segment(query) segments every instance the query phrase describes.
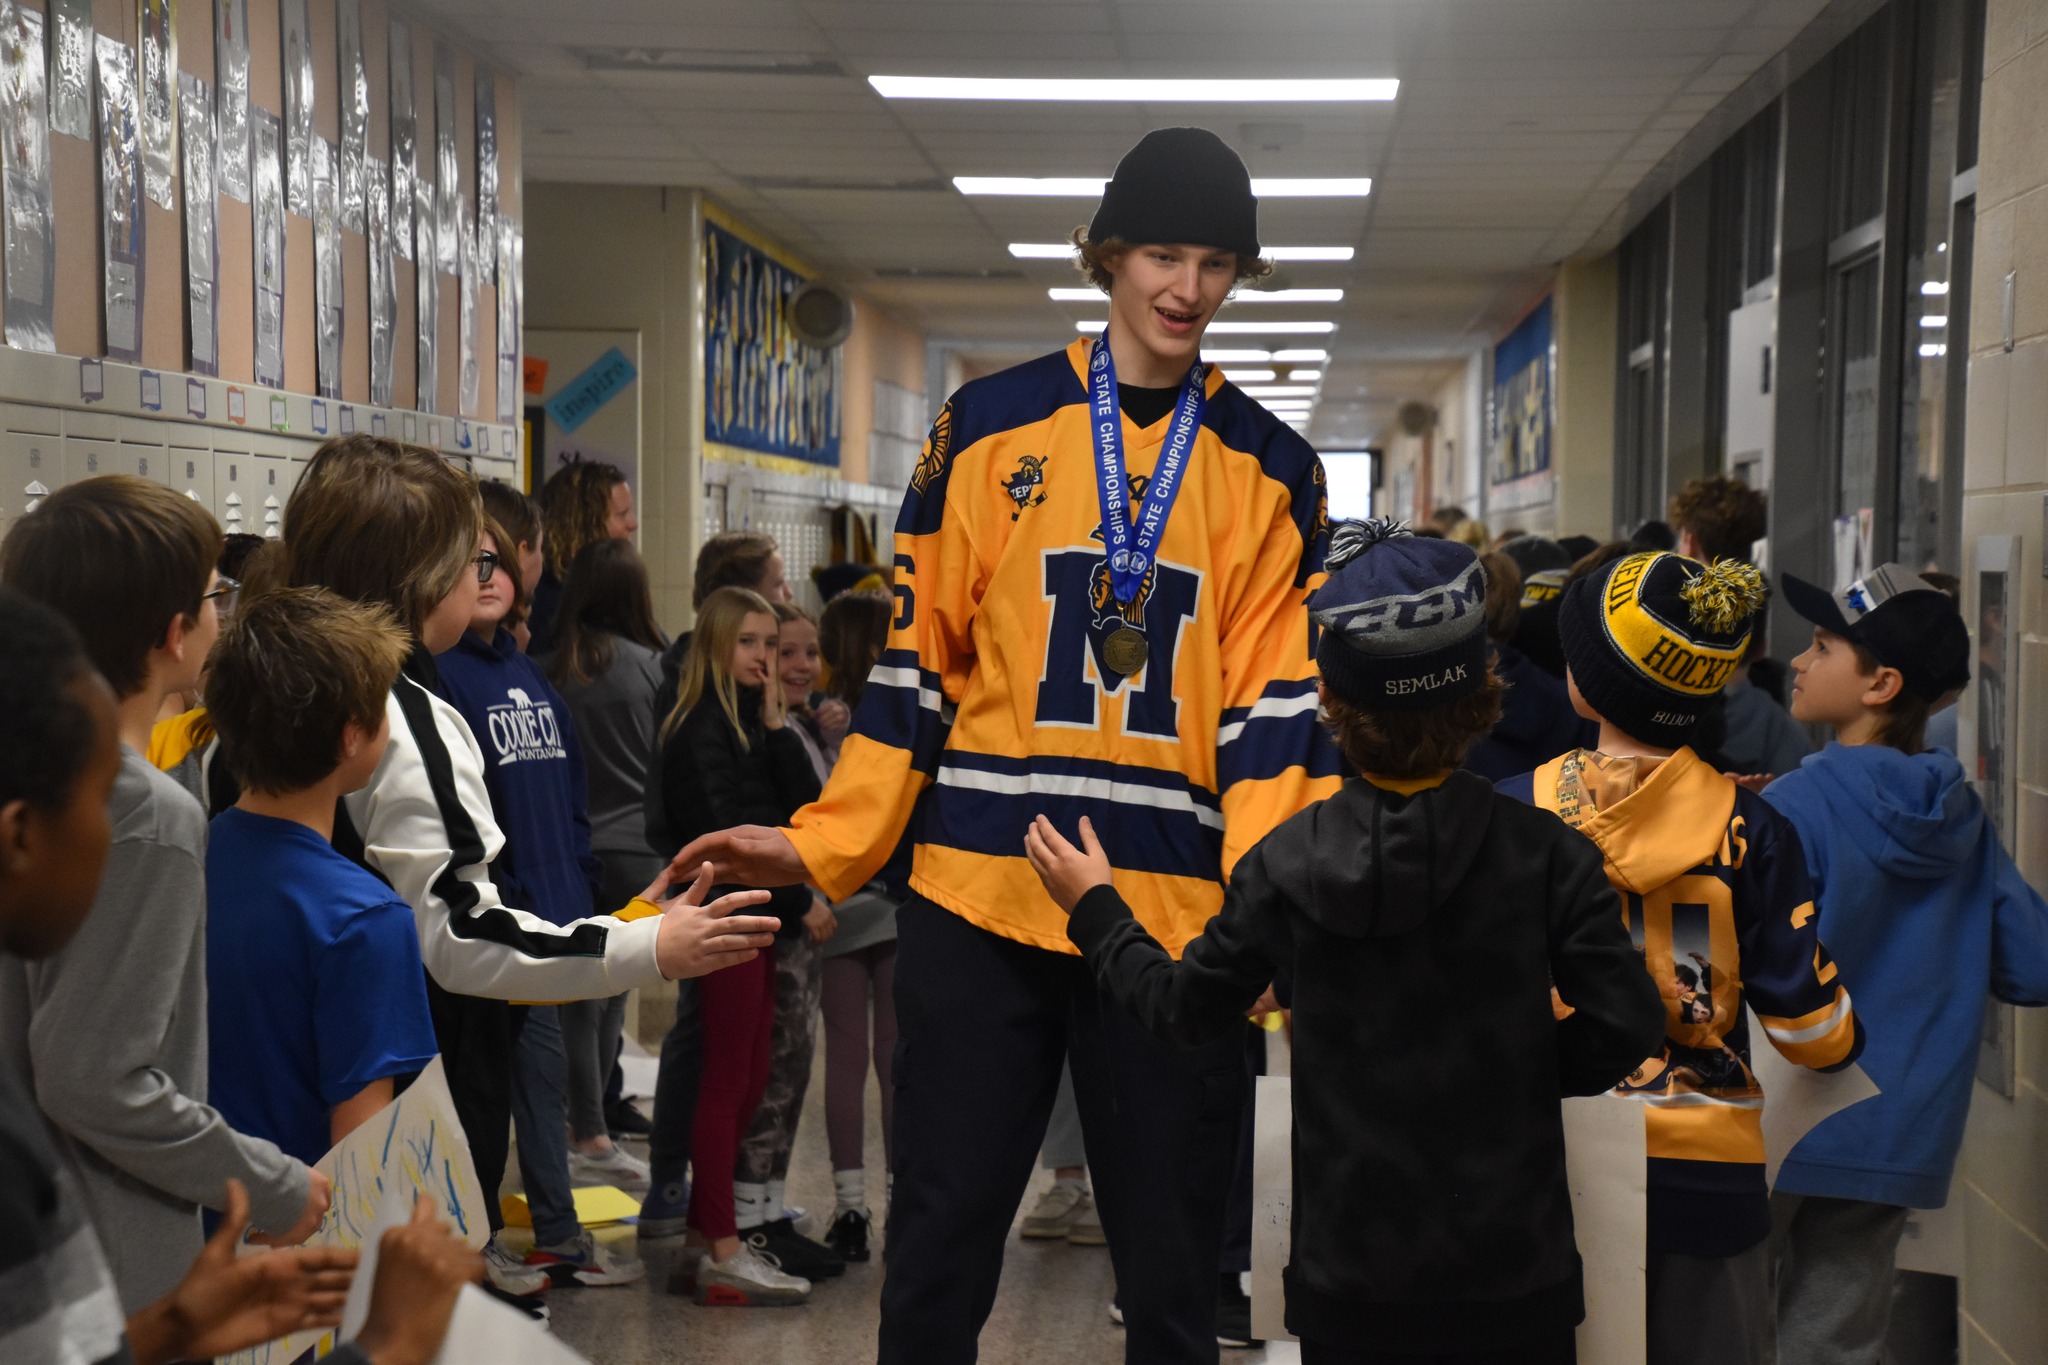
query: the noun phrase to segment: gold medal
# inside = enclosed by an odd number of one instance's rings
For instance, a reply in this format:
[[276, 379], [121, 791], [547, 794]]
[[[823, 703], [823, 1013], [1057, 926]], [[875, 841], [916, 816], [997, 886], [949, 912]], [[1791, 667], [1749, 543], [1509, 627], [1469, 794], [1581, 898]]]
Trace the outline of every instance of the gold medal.
[[1112, 633], [1104, 643], [1103, 658], [1110, 669], [1125, 677], [1132, 676], [1145, 666], [1150, 648], [1143, 633], [1129, 626], [1121, 626]]

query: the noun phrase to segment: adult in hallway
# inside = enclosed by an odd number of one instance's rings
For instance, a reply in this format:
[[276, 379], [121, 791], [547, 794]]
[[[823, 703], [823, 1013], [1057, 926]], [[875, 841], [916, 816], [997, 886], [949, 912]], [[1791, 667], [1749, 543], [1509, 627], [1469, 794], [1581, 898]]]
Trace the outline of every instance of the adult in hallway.
[[806, 880], [836, 901], [866, 883], [893, 850], [920, 800], [911, 899], [899, 912], [896, 1180], [887, 1233], [879, 1359], [933, 1365], [970, 1361], [996, 1293], [1006, 1235], [1027, 1184], [1069, 1050], [1099, 1206], [1114, 1260], [1132, 1363], [1216, 1361], [1217, 1268], [1247, 1076], [1239, 1038], [1188, 1051], [1155, 1042], [1098, 991], [1066, 938], [1066, 918], [1030, 875], [1021, 844], [1031, 816], [1120, 830], [1118, 885], [1144, 888], [1148, 929], [1176, 956], [1221, 905], [1222, 882], [1240, 853], [1310, 801], [1336, 790], [1337, 755], [1319, 731], [1304, 595], [1320, 578], [1327, 533], [1323, 470], [1308, 443], [1198, 360], [1203, 332], [1236, 284], [1263, 277], [1249, 173], [1215, 134], [1185, 127], [1151, 132], [1122, 160], [1077, 248], [1085, 272], [1110, 296], [1107, 335], [963, 386], [935, 421], [896, 527], [893, 631], [824, 795], [781, 829], [748, 826], [699, 838], [683, 856], [716, 862], [720, 879], [760, 886]]

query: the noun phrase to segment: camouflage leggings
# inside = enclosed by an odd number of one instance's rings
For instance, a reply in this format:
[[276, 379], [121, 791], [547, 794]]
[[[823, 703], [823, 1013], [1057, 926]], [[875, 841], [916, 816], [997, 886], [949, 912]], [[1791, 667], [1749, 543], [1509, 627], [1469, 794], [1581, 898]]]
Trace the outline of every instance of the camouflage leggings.
[[822, 986], [823, 948], [802, 931], [775, 944], [774, 1003], [769, 1076], [766, 1089], [739, 1148], [732, 1179], [744, 1183], [761, 1183], [786, 1178], [803, 1101], [809, 1085], [815, 1048]]

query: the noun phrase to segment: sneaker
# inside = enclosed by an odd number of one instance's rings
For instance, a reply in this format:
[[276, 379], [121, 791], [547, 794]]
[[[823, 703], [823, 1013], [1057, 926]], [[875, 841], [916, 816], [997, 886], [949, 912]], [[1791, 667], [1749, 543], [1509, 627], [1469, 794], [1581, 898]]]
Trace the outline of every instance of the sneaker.
[[580, 1184], [599, 1184], [646, 1189], [650, 1180], [650, 1171], [647, 1163], [614, 1142], [608, 1153], [591, 1154], [572, 1147], [569, 1152], [570, 1173], [573, 1181]]
[[742, 1232], [742, 1240], [760, 1253], [772, 1257], [776, 1264], [791, 1274], [813, 1281], [844, 1275], [847, 1262], [829, 1247], [801, 1235], [788, 1220], [776, 1220]]
[[696, 1274], [695, 1302], [705, 1306], [795, 1306], [808, 1302], [811, 1286], [808, 1280], [786, 1273], [762, 1255], [749, 1243], [743, 1242], [739, 1250], [725, 1261], [705, 1260]]
[[1125, 1318], [1120, 1302], [1120, 1292], [1113, 1296], [1108, 1312], [1110, 1322], [1117, 1327], [1125, 1327]]
[[846, 1209], [837, 1214], [825, 1235], [824, 1242], [846, 1262], [867, 1262], [870, 1258], [869, 1242], [871, 1226], [871, 1214], [865, 1209]]
[[1069, 1181], [1056, 1181], [1022, 1222], [1019, 1234], [1025, 1239], [1065, 1240], [1071, 1233], [1078, 1215], [1092, 1211], [1092, 1199], [1085, 1185]]
[[679, 1296], [692, 1296], [696, 1291], [698, 1274], [709, 1255], [709, 1247], [699, 1240], [685, 1243], [666, 1284], [666, 1293]]
[[1067, 1235], [1068, 1244], [1075, 1246], [1107, 1246], [1107, 1241], [1098, 1211], [1090, 1199], [1084, 1198], [1084, 1202], [1077, 1210]]
[[551, 1278], [544, 1271], [527, 1266], [519, 1255], [505, 1247], [501, 1233], [492, 1237], [482, 1253], [488, 1280], [503, 1295], [520, 1298], [541, 1293], [551, 1284]]
[[779, 1219], [792, 1225], [798, 1233], [813, 1240], [819, 1240], [814, 1235], [811, 1213], [805, 1207], [784, 1203], [778, 1215]]
[[574, 1283], [589, 1286], [611, 1286], [637, 1283], [645, 1277], [645, 1265], [639, 1259], [617, 1252], [597, 1241], [587, 1229], [569, 1242], [547, 1247], [537, 1246], [527, 1253], [524, 1264], [542, 1270], [556, 1284]]
[[1235, 1349], [1249, 1349], [1263, 1346], [1265, 1342], [1253, 1336], [1251, 1328], [1251, 1303], [1236, 1273], [1221, 1275], [1217, 1307], [1217, 1339], [1219, 1346]]
[[678, 1179], [661, 1183], [651, 1189], [643, 1201], [637, 1221], [637, 1236], [643, 1240], [655, 1240], [684, 1236], [688, 1230], [687, 1220], [690, 1198], [690, 1187], [687, 1180]]
[[607, 1130], [615, 1138], [646, 1138], [652, 1134], [652, 1121], [630, 1102], [622, 1101], [606, 1108], [605, 1119]]

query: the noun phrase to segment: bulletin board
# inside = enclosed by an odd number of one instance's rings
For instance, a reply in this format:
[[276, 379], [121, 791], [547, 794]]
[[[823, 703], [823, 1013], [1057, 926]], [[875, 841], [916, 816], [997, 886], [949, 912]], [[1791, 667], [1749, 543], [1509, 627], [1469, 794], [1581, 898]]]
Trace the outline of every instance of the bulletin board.
[[705, 331], [705, 451], [712, 457], [805, 473], [840, 465], [841, 365], [838, 351], [808, 346], [797, 339], [787, 322], [783, 305], [816, 273], [752, 235], [730, 219], [707, 209], [704, 229]]
[[1489, 481], [1492, 485], [1506, 484], [1544, 473], [1550, 469], [1552, 432], [1554, 424], [1555, 354], [1551, 299], [1546, 298], [1494, 348], [1491, 445]]

